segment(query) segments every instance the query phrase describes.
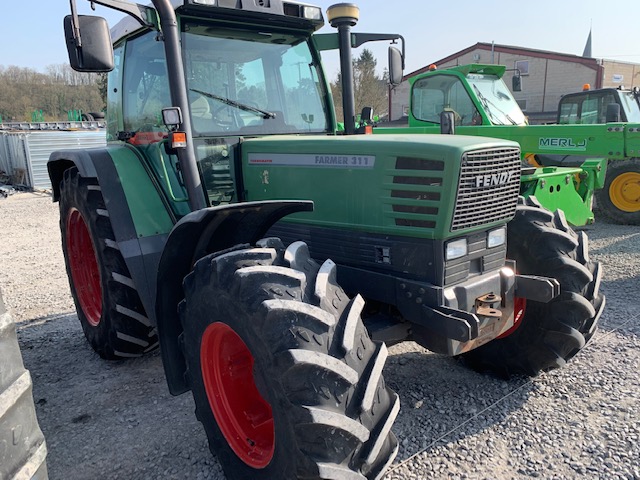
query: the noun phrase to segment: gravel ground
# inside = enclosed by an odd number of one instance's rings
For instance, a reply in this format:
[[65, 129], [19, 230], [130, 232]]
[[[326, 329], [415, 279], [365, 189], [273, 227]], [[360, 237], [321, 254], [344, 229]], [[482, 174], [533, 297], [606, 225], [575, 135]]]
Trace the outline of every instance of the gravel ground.
[[[468, 371], [455, 360], [430, 353], [413, 343], [392, 346], [384, 376], [401, 397], [402, 407], [394, 429], [402, 445], [386, 479], [507, 479], [535, 477], [549, 479], [595, 478], [606, 479], [640, 479], [640, 278], [640, 228], [600, 223], [588, 229], [592, 257], [604, 263], [605, 275], [602, 289], [607, 296], [607, 305], [594, 340], [564, 368], [531, 379], [517, 378], [506, 381]], [[51, 480], [100, 479], [224, 479], [217, 460], [209, 452], [204, 432], [195, 418], [191, 395], [173, 397], [167, 392], [159, 352], [128, 362], [104, 362], [93, 353], [84, 339], [70, 296], [60, 245], [57, 208], [49, 195], [20, 193], [0, 201], [0, 283], [6, 303], [18, 325], [25, 364], [32, 374], [37, 413], [49, 447], [48, 464]]]

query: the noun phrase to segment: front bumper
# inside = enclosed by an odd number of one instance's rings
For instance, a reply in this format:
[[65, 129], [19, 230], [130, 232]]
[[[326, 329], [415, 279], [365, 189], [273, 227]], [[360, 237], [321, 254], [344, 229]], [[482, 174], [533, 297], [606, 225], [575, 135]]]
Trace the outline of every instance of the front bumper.
[[[410, 315], [405, 315], [408, 320], [425, 328], [437, 335], [446, 339], [448, 355], [458, 355], [480, 346], [496, 338], [514, 326], [514, 306], [516, 297], [546, 303], [560, 294], [560, 287], [558, 281], [551, 278], [516, 274], [515, 262], [507, 261], [506, 265], [497, 271], [477, 276], [459, 284], [443, 289], [443, 302], [437, 306], [421, 305], [419, 309], [412, 307]], [[414, 292], [411, 283], [402, 283], [400, 287], [404, 294], [404, 298], [420, 304], [420, 289]]]

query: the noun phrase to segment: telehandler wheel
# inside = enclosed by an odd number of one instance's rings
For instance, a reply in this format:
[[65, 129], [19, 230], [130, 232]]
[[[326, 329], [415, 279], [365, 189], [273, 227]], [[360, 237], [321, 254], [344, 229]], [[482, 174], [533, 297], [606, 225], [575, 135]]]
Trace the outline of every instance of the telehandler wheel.
[[228, 479], [367, 479], [380, 478], [397, 453], [398, 443], [390, 429], [399, 410], [399, 398], [385, 383], [382, 372], [387, 353], [386, 346], [370, 339], [360, 317], [364, 302], [360, 296], [350, 299], [335, 281], [336, 265], [328, 259], [321, 267], [310, 258], [306, 244], [297, 242], [284, 249], [279, 239], [265, 239], [253, 248], [246, 246], [202, 258], [183, 282], [185, 299], [178, 307], [184, 331], [180, 339], [187, 362], [187, 375], [196, 405], [196, 415], [203, 425], [209, 440], [210, 449], [218, 458]]
[[97, 179], [81, 177], [75, 167], [65, 171], [60, 187], [60, 222], [63, 250], [71, 291], [85, 336], [94, 350], [104, 359], [119, 359], [139, 356], [158, 347], [157, 332], [150, 323], [126, 265], [116, 243], [111, 223]]
[[613, 160], [608, 163], [604, 188], [595, 191], [597, 209], [606, 219], [616, 224], [640, 225], [640, 158], [634, 158], [626, 160]]
[[562, 293], [547, 304], [527, 300], [516, 302], [524, 311], [520, 321], [501, 337], [463, 355], [465, 362], [474, 369], [481, 371], [490, 371], [504, 377], [514, 374], [533, 375], [562, 366], [586, 345], [593, 334], [605, 304], [605, 298], [599, 291], [601, 274], [600, 263], [589, 261], [588, 252], [588, 241], [584, 232], [577, 234], [570, 228], [561, 210], [552, 213], [542, 207], [533, 196], [524, 200], [521, 196], [515, 217], [508, 225], [507, 257], [515, 260], [518, 273], [553, 277], [559, 281]]

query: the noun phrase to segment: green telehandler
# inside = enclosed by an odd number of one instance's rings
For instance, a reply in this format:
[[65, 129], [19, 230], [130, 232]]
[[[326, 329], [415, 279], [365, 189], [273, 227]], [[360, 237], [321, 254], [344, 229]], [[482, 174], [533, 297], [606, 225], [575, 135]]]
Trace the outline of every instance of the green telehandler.
[[[587, 88], [582, 91], [565, 95], [559, 100], [557, 123], [563, 125], [586, 124], [631, 124], [637, 133], [640, 122], [640, 91], [637, 87], [627, 89], [621, 88], [605, 88], [592, 90]], [[625, 158], [608, 162], [607, 172], [603, 188], [596, 191], [597, 210], [611, 221], [624, 224], [640, 225], [640, 151], [636, 148], [625, 149]], [[580, 159], [570, 156], [542, 156], [540, 161], [550, 165], [574, 164]]]
[[[320, 8], [294, 1], [156, 0], [148, 7], [112, 0], [92, 1], [129, 14], [110, 34], [104, 18], [78, 15], [73, 1], [64, 29], [72, 68], [80, 71], [109, 72], [106, 121], [109, 141], [105, 148], [54, 152], [47, 163], [55, 201], [59, 201], [63, 253], [80, 324], [92, 348], [105, 360], [137, 357], [159, 346], [169, 390], [174, 396], [191, 391], [210, 446], [229, 479], [380, 479], [399, 449], [392, 427], [400, 407], [397, 394], [388, 387], [382, 374], [388, 345], [411, 339], [435, 352], [458, 357], [476, 370], [533, 375], [562, 365], [580, 351], [594, 334], [606, 301], [599, 289], [602, 267], [589, 259], [586, 234], [572, 231], [561, 212], [550, 213], [533, 198], [519, 198], [521, 152], [515, 142], [488, 138], [432, 135], [361, 135], [354, 121], [351, 46], [391, 36], [351, 32], [360, 12], [354, 4], [336, 4], [326, 12], [337, 33], [316, 34], [325, 21]], [[320, 62], [320, 50], [339, 48], [343, 83], [344, 130], [338, 129], [329, 88]], [[389, 70], [392, 84], [401, 80], [403, 53], [391, 46]]]
[[[528, 125], [525, 116], [502, 79], [507, 67], [496, 65], [471, 64], [439, 70], [435, 69], [411, 78], [410, 109], [407, 128], [374, 128], [375, 134], [418, 133], [432, 134], [441, 131], [440, 113], [449, 112], [453, 117], [452, 124], [457, 134], [493, 137], [518, 141], [523, 154], [537, 169], [523, 172], [521, 193], [525, 196], [534, 195], [549, 210], [563, 209], [570, 223], [579, 226], [594, 222], [591, 207], [593, 194], [609, 184], [612, 174], [606, 174], [608, 165], [615, 170], [620, 165], [637, 162], [634, 156], [640, 149], [640, 123], [623, 123], [568, 125]], [[629, 218], [619, 209], [618, 221], [633, 223], [632, 211]], [[626, 189], [633, 189], [633, 181], [625, 183]]]

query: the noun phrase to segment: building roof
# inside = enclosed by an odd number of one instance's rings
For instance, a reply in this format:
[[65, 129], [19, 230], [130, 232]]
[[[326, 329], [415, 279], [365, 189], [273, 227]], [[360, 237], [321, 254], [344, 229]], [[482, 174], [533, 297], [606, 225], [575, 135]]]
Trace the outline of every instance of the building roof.
[[[475, 44], [430, 64], [438, 65], [447, 63], [463, 55], [476, 50], [483, 50], [509, 54], [550, 59], [567, 62], [578, 63], [592, 69], [597, 70], [599, 64], [597, 59], [584, 57], [576, 55], [555, 52], [515, 46], [503, 45], [479, 42]], [[426, 66], [404, 76], [404, 80], [428, 71], [430, 67]]]

